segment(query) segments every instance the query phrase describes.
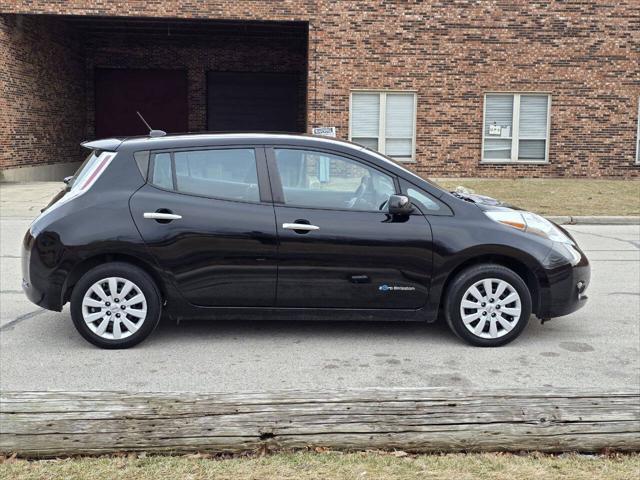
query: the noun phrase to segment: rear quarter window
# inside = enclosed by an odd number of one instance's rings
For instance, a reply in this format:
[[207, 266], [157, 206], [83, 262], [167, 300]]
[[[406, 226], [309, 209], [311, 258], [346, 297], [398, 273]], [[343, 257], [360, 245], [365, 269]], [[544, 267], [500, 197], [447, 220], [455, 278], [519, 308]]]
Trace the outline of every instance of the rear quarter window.
[[106, 168], [116, 154], [115, 152], [101, 151], [95, 150], [91, 152], [77, 171], [72, 182], [70, 184], [70, 192], [77, 192], [89, 189]]
[[174, 188], [173, 182], [171, 154], [169, 153], [155, 154], [152, 177], [152, 184], [161, 188], [170, 190]]

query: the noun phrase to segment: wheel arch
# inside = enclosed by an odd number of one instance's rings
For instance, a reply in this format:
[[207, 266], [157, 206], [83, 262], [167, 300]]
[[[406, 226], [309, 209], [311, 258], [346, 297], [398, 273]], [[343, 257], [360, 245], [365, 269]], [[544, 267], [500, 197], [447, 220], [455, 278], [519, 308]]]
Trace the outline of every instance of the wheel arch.
[[166, 285], [157, 269], [152, 265], [146, 261], [132, 255], [117, 253], [106, 253], [97, 255], [87, 258], [75, 265], [68, 275], [62, 289], [62, 296], [61, 300], [63, 305], [70, 300], [73, 289], [82, 276], [90, 270], [100, 265], [115, 262], [121, 262], [133, 265], [139, 268], [149, 275], [155, 283], [161, 295], [162, 301], [166, 300], [168, 294]]
[[449, 271], [443, 284], [439, 302], [439, 311], [441, 311], [448, 294], [448, 291], [453, 280], [460, 272], [474, 265], [487, 264], [496, 264], [510, 269], [523, 279], [529, 290], [531, 295], [532, 307], [532, 312], [537, 314], [540, 311], [542, 290], [545, 280], [537, 275], [535, 266], [520, 259], [509, 255], [494, 253], [483, 253], [485, 254], [471, 256], [462, 261]]

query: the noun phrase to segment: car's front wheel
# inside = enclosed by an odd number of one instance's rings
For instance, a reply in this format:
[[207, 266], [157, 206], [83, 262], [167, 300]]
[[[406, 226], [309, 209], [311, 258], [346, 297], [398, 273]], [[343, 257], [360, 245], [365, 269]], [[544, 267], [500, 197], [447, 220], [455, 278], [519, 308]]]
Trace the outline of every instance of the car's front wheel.
[[100, 347], [114, 349], [131, 347], [145, 339], [155, 328], [159, 322], [161, 311], [161, 297], [153, 280], [146, 272], [135, 266], [120, 262], [114, 262], [95, 267], [83, 275], [74, 288], [71, 297], [71, 316], [77, 330], [88, 341]]
[[450, 285], [445, 303], [445, 317], [449, 326], [456, 335], [471, 344], [478, 346], [490, 347], [503, 345], [515, 339], [525, 328], [531, 313], [531, 294], [526, 284], [521, 277], [509, 268], [493, 264], [483, 264], [470, 267], [457, 274]]

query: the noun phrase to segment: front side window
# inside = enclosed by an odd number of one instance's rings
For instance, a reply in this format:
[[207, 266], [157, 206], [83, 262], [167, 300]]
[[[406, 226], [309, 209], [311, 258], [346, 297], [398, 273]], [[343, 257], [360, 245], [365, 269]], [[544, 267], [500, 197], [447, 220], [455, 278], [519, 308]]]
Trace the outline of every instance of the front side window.
[[486, 94], [485, 101], [483, 136], [483, 150], [482, 161], [487, 162], [543, 162], [548, 161], [549, 121], [550, 96], [545, 94]]
[[398, 160], [410, 161], [415, 159], [415, 133], [416, 93], [394, 92], [370, 92], [352, 92], [351, 97], [350, 128], [349, 140]]
[[286, 205], [316, 208], [373, 211], [384, 209], [390, 196], [395, 193], [393, 178], [359, 162], [336, 155], [318, 151], [291, 149], [275, 149], [276, 161], [282, 184]]
[[159, 187], [184, 193], [232, 200], [258, 202], [259, 196], [255, 151], [251, 149], [216, 149], [212, 150], [183, 151], [171, 153], [161, 153], [154, 156], [152, 176], [152, 183]]
[[418, 204], [423, 210], [430, 212], [436, 212], [441, 210], [441, 205], [434, 199], [424, 192], [410, 186], [407, 190], [407, 194], [413, 202]]

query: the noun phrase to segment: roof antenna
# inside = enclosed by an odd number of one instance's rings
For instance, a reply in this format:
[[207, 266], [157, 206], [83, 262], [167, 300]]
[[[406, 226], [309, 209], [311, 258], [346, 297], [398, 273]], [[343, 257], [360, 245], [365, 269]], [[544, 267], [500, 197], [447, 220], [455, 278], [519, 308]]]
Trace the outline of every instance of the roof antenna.
[[139, 111], [135, 111], [141, 120], [149, 130], [149, 136], [152, 137], [161, 137], [166, 135], [166, 132], [162, 130], [153, 130], [151, 127]]

